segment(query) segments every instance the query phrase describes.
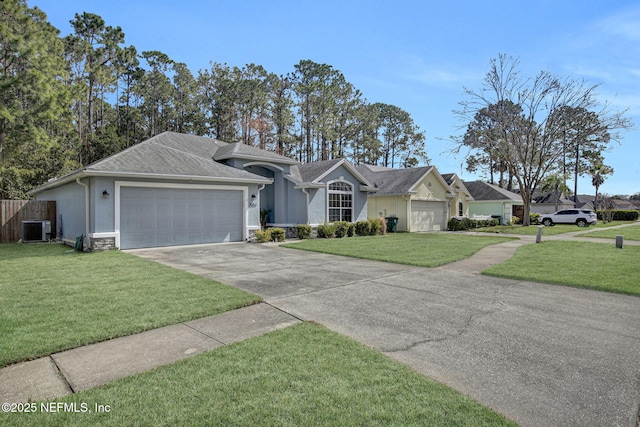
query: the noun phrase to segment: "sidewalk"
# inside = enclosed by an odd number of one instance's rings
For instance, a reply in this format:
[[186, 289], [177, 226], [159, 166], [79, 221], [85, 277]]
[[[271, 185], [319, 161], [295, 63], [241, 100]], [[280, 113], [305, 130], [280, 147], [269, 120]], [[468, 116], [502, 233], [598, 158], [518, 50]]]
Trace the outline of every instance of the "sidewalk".
[[17, 403], [57, 398], [99, 386], [121, 378], [174, 362], [184, 358], [298, 323], [300, 320], [265, 303], [261, 303], [217, 315], [186, 322], [69, 350], [31, 361], [23, 362], [0, 369], [0, 402]]

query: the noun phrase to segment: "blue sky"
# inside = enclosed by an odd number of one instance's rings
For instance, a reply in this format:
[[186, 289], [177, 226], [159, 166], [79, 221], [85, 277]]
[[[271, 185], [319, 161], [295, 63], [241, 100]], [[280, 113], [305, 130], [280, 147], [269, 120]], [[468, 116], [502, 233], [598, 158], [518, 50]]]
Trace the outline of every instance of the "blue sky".
[[[502, 52], [519, 58], [521, 75], [532, 77], [544, 69], [562, 77], [584, 79], [593, 84], [600, 84], [599, 97], [617, 110], [629, 110], [627, 114], [636, 124], [605, 157], [607, 164], [614, 167], [616, 173], [606, 180], [600, 192], [612, 194], [632, 194], [640, 191], [640, 5], [635, 1], [580, 0], [496, 1], [467, 0], [446, 2], [397, 0], [393, 1], [335, 0], [313, 1], [297, 0], [244, 1], [216, 0], [28, 0], [28, 6], [41, 8], [63, 36], [71, 32], [70, 22], [76, 13], [89, 12], [100, 15], [108, 25], [123, 27], [126, 45], [134, 45], [139, 51], [156, 50], [166, 53], [172, 60], [186, 63], [195, 75], [199, 69], [207, 69], [211, 61], [237, 66], [255, 63], [276, 74], [289, 73], [302, 58], [328, 64], [340, 71], [369, 101], [393, 104], [409, 112], [418, 126], [427, 133], [427, 153], [441, 173], [455, 172], [468, 181], [478, 177], [464, 171], [464, 159], [450, 154], [449, 136], [460, 134], [459, 121], [452, 112], [464, 100], [463, 87], [478, 89], [492, 59]], [[593, 194], [590, 177], [579, 179], [579, 194]]]

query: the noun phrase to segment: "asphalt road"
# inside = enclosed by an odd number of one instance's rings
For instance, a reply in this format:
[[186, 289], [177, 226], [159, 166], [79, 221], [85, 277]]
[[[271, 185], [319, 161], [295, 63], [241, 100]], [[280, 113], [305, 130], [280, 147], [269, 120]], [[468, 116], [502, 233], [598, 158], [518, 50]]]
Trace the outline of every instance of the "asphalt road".
[[[299, 251], [275, 246], [239, 243], [137, 250], [132, 253], [208, 277], [262, 296], [267, 303], [305, 320], [313, 320], [376, 349], [435, 380], [446, 384], [503, 414], [523, 426], [636, 426], [640, 401], [640, 298], [579, 289], [481, 276], [465, 269], [465, 263], [434, 269], [420, 268]], [[548, 268], [561, 268], [550, 262]]]

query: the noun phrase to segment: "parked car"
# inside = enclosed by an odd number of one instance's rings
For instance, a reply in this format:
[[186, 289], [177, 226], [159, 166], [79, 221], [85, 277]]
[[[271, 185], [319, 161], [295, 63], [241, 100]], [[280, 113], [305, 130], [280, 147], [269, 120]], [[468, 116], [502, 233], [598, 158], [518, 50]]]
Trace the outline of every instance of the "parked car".
[[573, 209], [564, 209], [551, 214], [542, 214], [541, 223], [546, 226], [551, 226], [557, 224], [575, 224], [580, 227], [585, 227], [591, 224], [595, 224], [597, 221], [597, 217], [595, 212], [589, 210]]

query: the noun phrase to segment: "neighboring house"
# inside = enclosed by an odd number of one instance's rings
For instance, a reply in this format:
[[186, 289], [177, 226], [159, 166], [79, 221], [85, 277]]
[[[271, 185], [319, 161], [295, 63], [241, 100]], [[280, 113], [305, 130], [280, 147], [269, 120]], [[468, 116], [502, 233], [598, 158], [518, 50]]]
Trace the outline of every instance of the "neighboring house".
[[304, 164], [278, 154], [239, 143], [228, 144], [214, 139], [171, 132], [165, 132], [118, 153], [57, 179], [52, 180], [30, 192], [39, 200], [55, 200], [57, 204], [58, 229], [56, 235], [69, 243], [81, 235], [85, 235], [85, 245], [91, 249], [106, 248], [122, 249], [236, 241], [245, 240], [260, 228], [260, 210], [269, 211], [269, 224], [276, 226], [291, 227], [297, 224], [317, 224], [341, 219], [355, 221], [367, 218], [367, 193], [376, 190], [350, 163], [343, 159]]
[[574, 204], [576, 208], [592, 210], [596, 210], [594, 208], [595, 203], [595, 199], [593, 195], [578, 195], [576, 196], [575, 195], [568, 197]]
[[524, 211], [522, 199], [520, 195], [499, 187], [495, 185], [480, 181], [465, 181], [464, 184], [474, 200], [469, 202], [469, 217], [480, 216], [490, 216], [499, 217], [502, 224], [507, 224], [511, 222], [514, 216], [520, 217]]
[[462, 192], [454, 192], [434, 166], [428, 166], [404, 169], [394, 169], [370, 165], [360, 165], [355, 168], [370, 182], [377, 188], [377, 192], [369, 194], [368, 203], [368, 217], [375, 217], [381, 216], [388, 217], [394, 216], [398, 218], [397, 231], [439, 231], [446, 230], [447, 222], [453, 215], [452, 209]]
[[450, 201], [450, 212], [451, 216], [460, 218], [469, 216], [469, 208], [470, 204], [474, 199], [464, 184], [464, 183], [454, 172], [449, 174], [443, 174], [442, 176], [449, 186], [452, 192], [456, 194], [456, 198]]
[[[629, 200], [615, 199], [611, 199], [613, 206], [612, 205], [613, 210], [639, 210], [635, 203], [634, 202]], [[598, 204], [602, 207], [600, 204], [603, 200], [599, 200]]]
[[565, 197], [564, 193], [560, 191], [550, 191], [552, 192], [542, 193], [536, 192], [532, 199], [531, 208], [531, 212], [543, 214], [548, 213], [553, 213], [560, 210], [575, 208], [575, 202]]

